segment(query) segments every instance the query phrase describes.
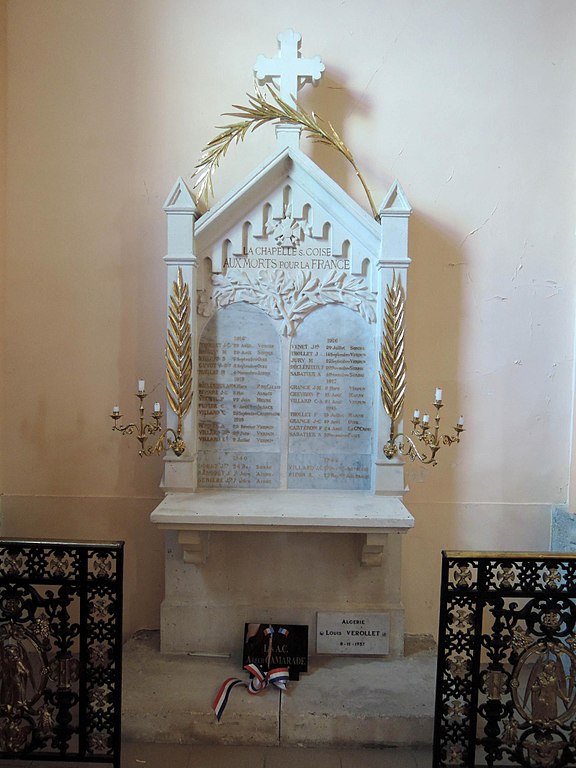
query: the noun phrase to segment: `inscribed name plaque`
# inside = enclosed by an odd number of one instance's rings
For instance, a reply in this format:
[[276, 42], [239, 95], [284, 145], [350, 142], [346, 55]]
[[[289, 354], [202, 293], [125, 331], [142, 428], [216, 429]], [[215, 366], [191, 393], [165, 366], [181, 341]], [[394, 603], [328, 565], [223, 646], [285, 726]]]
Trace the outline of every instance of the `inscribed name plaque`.
[[370, 463], [372, 444], [372, 368], [373, 337], [365, 320], [345, 307], [330, 304], [314, 313], [301, 325], [290, 346], [290, 389], [288, 479], [288, 489], [370, 490]]
[[386, 613], [355, 613], [332, 612], [317, 614], [317, 632], [316, 649], [318, 654], [347, 655], [388, 655], [389, 649], [390, 615]]
[[308, 625], [278, 624], [267, 624], [247, 623], [245, 626], [243, 656], [243, 666], [250, 663], [256, 663], [264, 672], [280, 667], [287, 667], [289, 671], [289, 679], [298, 681], [300, 672], [308, 672]]
[[238, 303], [214, 315], [208, 323], [201, 337], [199, 349], [199, 388], [198, 427], [199, 441], [198, 478], [199, 488], [278, 488], [280, 467], [280, 373], [280, 343], [272, 323], [262, 311], [243, 303]]

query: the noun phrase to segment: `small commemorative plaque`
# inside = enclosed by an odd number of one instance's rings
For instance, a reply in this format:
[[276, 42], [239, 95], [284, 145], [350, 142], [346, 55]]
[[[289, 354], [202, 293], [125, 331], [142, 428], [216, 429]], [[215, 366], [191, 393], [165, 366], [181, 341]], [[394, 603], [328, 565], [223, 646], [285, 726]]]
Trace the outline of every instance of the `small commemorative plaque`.
[[337, 612], [317, 613], [317, 630], [316, 649], [318, 654], [345, 655], [387, 655], [389, 651], [389, 639], [390, 617], [388, 613], [381, 612], [359, 613]]
[[245, 627], [243, 653], [243, 666], [250, 663], [255, 663], [265, 672], [278, 667], [287, 667], [289, 671], [289, 679], [295, 681], [299, 680], [299, 673], [308, 671], [308, 625], [278, 624], [267, 624], [247, 623]]

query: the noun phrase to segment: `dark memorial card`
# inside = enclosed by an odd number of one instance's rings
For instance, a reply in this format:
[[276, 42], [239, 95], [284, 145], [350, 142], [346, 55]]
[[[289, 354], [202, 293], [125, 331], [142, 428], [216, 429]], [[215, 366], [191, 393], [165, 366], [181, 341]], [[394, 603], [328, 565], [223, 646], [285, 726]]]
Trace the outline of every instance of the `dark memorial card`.
[[308, 666], [308, 625], [246, 623], [245, 627], [243, 653], [243, 666], [250, 663], [255, 663], [265, 672], [278, 667], [287, 667], [289, 671], [289, 680], [298, 681], [300, 672], [307, 672]]

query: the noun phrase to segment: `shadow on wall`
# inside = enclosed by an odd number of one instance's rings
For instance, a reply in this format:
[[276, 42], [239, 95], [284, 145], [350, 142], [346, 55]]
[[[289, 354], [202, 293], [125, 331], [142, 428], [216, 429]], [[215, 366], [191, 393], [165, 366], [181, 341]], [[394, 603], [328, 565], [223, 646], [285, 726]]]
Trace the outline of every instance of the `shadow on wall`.
[[[418, 204], [417, 190], [410, 190], [409, 180], [401, 178], [400, 182], [413, 208], [409, 226], [409, 255], [412, 261], [408, 274], [406, 316], [406, 350], [408, 381], [403, 424], [409, 432], [411, 415], [416, 407], [423, 413], [432, 413], [435, 388], [441, 386], [445, 405], [441, 412], [441, 434], [451, 434], [460, 414], [466, 415], [458, 385], [459, 380], [461, 337], [460, 330], [463, 313], [463, 282], [466, 278], [466, 257], [459, 239], [447, 221], [434, 221]], [[406, 461], [406, 479], [409, 490], [405, 498], [408, 508], [432, 501], [442, 503], [442, 520], [423, 519], [404, 539], [404, 601], [407, 612], [407, 631], [414, 631], [436, 626], [440, 584], [441, 550], [450, 544], [449, 534], [457, 529], [455, 501], [459, 467], [458, 453], [463, 445], [441, 447], [437, 455], [438, 466], [432, 467]], [[319, 88], [306, 87], [301, 93], [300, 102], [308, 112], [312, 110], [331, 123], [347, 144], [346, 121], [351, 116], [369, 119], [370, 104], [364, 95], [354, 93], [346, 87], [346, 73], [331, 68], [330, 74], [325, 73]], [[302, 149], [368, 212], [369, 205], [351, 165], [331, 147], [307, 140], [304, 134], [301, 144]], [[378, 191], [372, 193], [378, 208], [395, 178], [386, 176], [386, 164], [378, 137], [371, 136], [363, 146], [349, 146], [362, 172], [370, 171], [370, 180]]]
[[[345, 87], [345, 73], [332, 67], [328, 75], [325, 71], [320, 85], [316, 88], [306, 87], [299, 95], [299, 103], [308, 112], [314, 111], [326, 125], [330, 123], [350, 150], [362, 174], [366, 175], [370, 163], [371, 176], [374, 177], [373, 158], [365, 161], [362, 156], [367, 154], [366, 147], [352, 146], [346, 134], [346, 121], [351, 115], [358, 116], [369, 115], [370, 105], [365, 95], [361, 97]], [[301, 148], [317, 165], [328, 173], [332, 179], [365, 209], [370, 212], [369, 203], [350, 163], [332, 147], [309, 139], [303, 130]], [[379, 179], [379, 188], [383, 193], [375, 198], [375, 206], [379, 206], [391, 184], [392, 180]], [[370, 151], [375, 149], [370, 141]]]
[[[460, 323], [462, 315], [462, 284], [465, 277], [466, 262], [461, 244], [447, 222], [436, 222], [418, 207], [417, 198], [413, 198], [407, 179], [399, 179], [413, 208], [409, 226], [409, 255], [412, 260], [408, 275], [406, 315], [406, 351], [408, 375], [408, 386], [405, 407], [405, 428], [410, 429], [410, 419], [414, 409], [419, 408], [422, 413], [431, 412], [436, 386], [443, 389], [445, 406], [441, 412], [442, 433], [453, 434], [452, 429], [463, 409], [457, 386], [460, 363]], [[329, 120], [346, 143], [346, 120], [351, 115], [368, 116], [370, 105], [365, 96], [353, 93], [345, 86], [345, 73], [331, 69], [331, 76], [324, 74], [321, 85], [316, 89], [309, 87], [303, 90], [300, 99], [306, 111], [316, 110], [325, 120]], [[419, 500], [419, 486], [432, 482], [433, 487], [425, 489], [426, 496], [433, 495], [449, 501], [453, 498], [454, 478], [453, 459], [458, 447], [445, 447], [438, 452], [439, 466], [433, 468], [407, 463], [407, 475], [415, 500]], [[363, 207], [369, 212], [368, 202], [350, 164], [331, 147], [303, 138], [301, 145], [305, 152]], [[378, 172], [386, 163], [381, 159], [376, 166], [370, 165], [370, 177], [379, 191], [372, 194], [377, 208], [395, 179]], [[371, 160], [360, 161], [368, 152], [367, 147], [349, 147], [363, 173]], [[371, 140], [368, 145], [371, 154], [378, 150]]]
[[[458, 388], [461, 340], [460, 330], [463, 313], [463, 283], [466, 273], [466, 264], [460, 241], [447, 222], [434, 220], [419, 207], [417, 192], [410, 189], [409, 179], [399, 179], [414, 210], [409, 225], [409, 252], [412, 262], [408, 273], [406, 319], [406, 348], [408, 383], [403, 424], [409, 432], [411, 415], [416, 407], [423, 413], [433, 411], [434, 389], [441, 386], [445, 405], [441, 412], [441, 433], [453, 434], [452, 428], [465, 408]], [[406, 464], [406, 480], [409, 491], [404, 499], [410, 510], [411, 504], [422, 513], [429, 501], [442, 502], [441, 520], [419, 520], [416, 511], [416, 526], [403, 540], [403, 598], [406, 609], [407, 632], [427, 631], [436, 626], [440, 586], [441, 550], [450, 544], [449, 534], [457, 529], [455, 494], [458, 483], [459, 452], [463, 445], [440, 448], [437, 467], [425, 466], [418, 462]], [[328, 115], [344, 139], [346, 117], [352, 113], [369, 111], [370, 105], [345, 89], [343, 77], [339, 75], [337, 80], [327, 78], [324, 92], [318, 92], [318, 112]], [[314, 144], [312, 150], [313, 159], [328, 169], [337, 182], [367, 208], [367, 201], [362, 198], [362, 190], [345, 160], [328, 159], [330, 148]], [[379, 191], [375, 201], [378, 206], [394, 179], [382, 175], [377, 180]], [[359, 164], [363, 165], [368, 149], [351, 147]], [[305, 96], [311, 100], [315, 94], [309, 88]], [[371, 180], [375, 175], [374, 167], [370, 167]]]

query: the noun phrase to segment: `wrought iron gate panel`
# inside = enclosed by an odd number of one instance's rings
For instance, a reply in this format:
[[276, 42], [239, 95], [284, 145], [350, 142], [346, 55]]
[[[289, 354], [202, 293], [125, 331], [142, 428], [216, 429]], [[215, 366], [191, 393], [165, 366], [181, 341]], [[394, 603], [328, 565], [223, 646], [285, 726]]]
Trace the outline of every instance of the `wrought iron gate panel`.
[[17, 757], [85, 762], [111, 763], [120, 768], [120, 754], [123, 542], [67, 542], [0, 539], [0, 758]]
[[559, 768], [576, 765], [576, 555], [558, 554], [444, 552], [443, 556], [433, 766], [524, 766], [528, 768]]

